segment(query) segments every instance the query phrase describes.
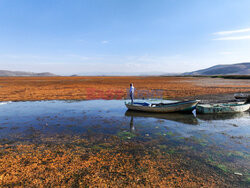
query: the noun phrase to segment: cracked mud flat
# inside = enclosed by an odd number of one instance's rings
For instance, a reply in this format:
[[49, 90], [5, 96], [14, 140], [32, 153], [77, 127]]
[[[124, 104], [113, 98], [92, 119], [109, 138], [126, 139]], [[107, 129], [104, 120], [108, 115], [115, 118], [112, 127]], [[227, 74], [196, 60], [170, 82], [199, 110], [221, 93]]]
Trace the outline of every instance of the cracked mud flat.
[[35, 187], [43, 186], [100, 187], [108, 186], [117, 187], [165, 186], [178, 187], [248, 187], [250, 179], [249, 148], [249, 123], [250, 119], [249, 112], [231, 115], [199, 115], [195, 117], [191, 114], [171, 114], [161, 115], [127, 112], [122, 100], [94, 100], [92, 101], [47, 101], [25, 102], [14, 102], [1, 105], [0, 112], [0, 186], [20, 186]]

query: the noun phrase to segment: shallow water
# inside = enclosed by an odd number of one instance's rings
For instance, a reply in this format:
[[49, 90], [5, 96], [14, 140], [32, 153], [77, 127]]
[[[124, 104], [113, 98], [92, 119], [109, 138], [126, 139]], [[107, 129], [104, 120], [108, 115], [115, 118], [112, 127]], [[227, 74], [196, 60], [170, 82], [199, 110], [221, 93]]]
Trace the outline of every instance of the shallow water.
[[[180, 154], [184, 156], [188, 156], [191, 161], [194, 158], [212, 166], [229, 174], [239, 173], [243, 175], [239, 180], [249, 185], [250, 163], [249, 159], [250, 155], [249, 143], [250, 139], [250, 117], [249, 113], [206, 115], [182, 114], [175, 113], [167, 114], [156, 114], [127, 111], [123, 101], [119, 100], [91, 100], [89, 101], [51, 101], [19, 102], [5, 103], [0, 106], [0, 144], [12, 144], [26, 142], [40, 144], [38, 143], [48, 142], [48, 138], [56, 138], [61, 135], [79, 136], [85, 138], [92, 138], [109, 137], [115, 136], [114, 143], [118, 139], [122, 142], [126, 143], [130, 142], [144, 144], [143, 150], [155, 148], [161, 152], [173, 155]], [[102, 143], [92, 141], [96, 144], [92, 147], [102, 150]], [[52, 141], [57, 143], [57, 138]]]

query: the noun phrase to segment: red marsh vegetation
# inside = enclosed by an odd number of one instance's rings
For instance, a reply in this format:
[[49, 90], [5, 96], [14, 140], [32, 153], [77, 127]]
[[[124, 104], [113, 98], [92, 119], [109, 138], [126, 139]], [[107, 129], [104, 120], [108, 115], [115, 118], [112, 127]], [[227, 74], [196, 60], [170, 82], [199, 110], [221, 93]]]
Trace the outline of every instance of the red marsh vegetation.
[[137, 76], [125, 77], [93, 77], [90, 76], [86, 77], [0, 77], [0, 93], [1, 91], [0, 100], [3, 101], [15, 101], [38, 100], [78, 100], [101, 99], [122, 99], [126, 97], [127, 88], [129, 87], [129, 83], [133, 82], [136, 89], [143, 90], [150, 90], [161, 89], [163, 92], [163, 97], [167, 99], [182, 98], [201, 95], [241, 92], [246, 92], [250, 91], [250, 80], [223, 79], [219, 78], [195, 77], [141, 77]]

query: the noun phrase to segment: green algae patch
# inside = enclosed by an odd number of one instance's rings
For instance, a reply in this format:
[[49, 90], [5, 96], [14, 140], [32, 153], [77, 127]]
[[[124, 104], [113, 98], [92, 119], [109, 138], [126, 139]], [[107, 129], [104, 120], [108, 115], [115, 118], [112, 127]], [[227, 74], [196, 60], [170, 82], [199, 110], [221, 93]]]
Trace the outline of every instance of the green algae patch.
[[103, 148], [102, 147], [98, 145], [95, 145], [91, 147], [92, 149], [97, 150], [102, 150]]
[[184, 137], [178, 137], [178, 139], [183, 140], [186, 138]]
[[124, 140], [125, 139], [131, 139], [137, 136], [133, 133], [125, 131], [121, 131], [119, 132], [118, 132], [117, 136]]
[[158, 132], [154, 134], [157, 136], [163, 136], [165, 134], [160, 133], [162, 132]]
[[247, 183], [250, 183], [250, 177], [247, 177], [246, 180]]
[[206, 146], [208, 145], [204, 142], [201, 142], [200, 145], [202, 146]]
[[231, 151], [233, 152], [228, 152], [227, 155], [229, 157], [233, 157], [242, 158], [249, 159], [250, 157], [250, 155], [239, 151]]
[[176, 153], [176, 150], [175, 149], [171, 149], [165, 152], [168, 152], [166, 153], [172, 154]]
[[173, 154], [176, 153], [176, 150], [172, 148], [171, 148], [167, 145], [157, 145], [160, 150], [165, 152], [169, 154]]
[[158, 148], [162, 150], [165, 150], [169, 147], [166, 145], [158, 145]]
[[222, 164], [220, 164], [216, 165], [216, 166], [225, 172], [228, 172], [228, 170], [226, 166]]
[[169, 136], [174, 136], [174, 133], [170, 131], [165, 134]]

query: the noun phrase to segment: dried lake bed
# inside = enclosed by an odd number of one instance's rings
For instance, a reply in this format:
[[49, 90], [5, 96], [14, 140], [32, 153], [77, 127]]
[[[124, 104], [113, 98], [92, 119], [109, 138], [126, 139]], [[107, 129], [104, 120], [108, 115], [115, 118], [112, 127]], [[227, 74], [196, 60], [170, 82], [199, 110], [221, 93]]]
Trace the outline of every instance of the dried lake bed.
[[250, 112], [234, 114], [201, 115], [172, 113], [168, 114], [152, 114], [127, 111], [123, 100], [99, 100], [77, 101], [73, 100], [63, 101], [53, 101], [15, 102], [0, 103], [0, 185], [5, 186], [78, 186], [82, 187], [89, 186], [186, 186], [236, 186], [247, 187], [250, 183], [250, 151], [249, 147], [250, 135]]

